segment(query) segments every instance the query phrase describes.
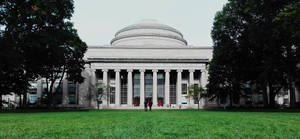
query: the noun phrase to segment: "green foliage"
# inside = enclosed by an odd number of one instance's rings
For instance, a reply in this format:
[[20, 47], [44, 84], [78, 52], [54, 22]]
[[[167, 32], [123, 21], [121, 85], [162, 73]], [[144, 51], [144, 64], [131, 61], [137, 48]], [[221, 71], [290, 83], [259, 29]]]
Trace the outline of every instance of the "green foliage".
[[281, 88], [294, 88], [292, 83], [298, 82], [299, 78], [299, 71], [295, 66], [300, 63], [299, 52], [299, 2], [296, 0], [262, 0], [258, 1], [248, 0], [230, 0], [216, 15], [211, 35], [213, 39], [214, 45], [213, 58], [210, 64], [209, 75], [208, 94], [213, 97], [219, 97], [228, 95], [233, 96], [242, 95], [241, 90], [245, 84], [255, 84], [260, 86], [261, 88], [270, 87], [270, 105], [275, 106], [275, 96]]
[[199, 99], [205, 96], [205, 89], [201, 87], [194, 85], [192, 85], [188, 87], [188, 92], [187, 97], [189, 98], [193, 98], [195, 100], [201, 100]]
[[[48, 97], [48, 103], [52, 103], [51, 95], [55, 92], [52, 88], [56, 80], [60, 79], [60, 84], [64, 75], [67, 75], [68, 80], [81, 83], [85, 80], [81, 75], [85, 63], [83, 59], [82, 59], [87, 48], [86, 44], [78, 36], [76, 29], [73, 28], [73, 23], [69, 22], [74, 11], [73, 0], [27, 0], [23, 1], [15, 0], [5, 0], [0, 2], [0, 14], [1, 38], [2, 45], [1, 46], [5, 51], [1, 52], [0, 59], [8, 62], [4, 62], [0, 64], [2, 74], [0, 78], [7, 78], [18, 86], [22, 86], [19, 80], [24, 80], [23, 83], [38, 78], [45, 78], [48, 88], [48, 83], [50, 89], [45, 89]], [[17, 79], [10, 79], [5, 74], [12, 75]], [[5, 87], [10, 84], [0, 81]], [[1, 68], [3, 67], [10, 67], [8, 68]], [[27, 90], [24, 88], [23, 92]]]
[[193, 98], [193, 100], [197, 102], [198, 106], [198, 110], [200, 106], [200, 105], [199, 103], [201, 98], [205, 97], [206, 95], [206, 90], [204, 88], [194, 85], [192, 85], [188, 87], [188, 93], [186, 97], [189, 98]]
[[291, 58], [287, 59], [290, 64], [289, 65], [289, 69], [288, 73], [295, 77], [294, 79], [296, 82], [299, 89], [300, 87], [300, 63], [299, 61], [300, 57], [300, 53], [299, 49], [300, 45], [300, 32], [299, 28], [300, 18], [299, 19], [300, 13], [300, 2], [294, 2], [296, 3], [292, 3], [285, 6], [283, 11], [278, 14], [273, 20], [273, 22], [277, 23], [281, 29], [281, 30], [285, 30], [285, 36], [288, 37], [290, 45], [292, 45], [291, 50]]
[[[92, 85], [93, 89], [95, 89], [94, 91], [96, 92], [96, 96], [95, 96], [97, 99], [97, 104], [99, 110], [100, 108], [100, 104], [103, 104], [103, 100], [108, 100], [109, 96], [109, 91], [111, 87], [110, 85], [106, 85], [102, 82], [98, 82], [94, 85]], [[107, 102], [108, 104], [108, 101]]]
[[101, 102], [101, 103], [98, 104], [102, 104], [102, 99], [104, 97], [108, 97], [108, 93], [110, 88], [110, 86], [108, 85], [103, 84], [105, 83], [99, 82], [95, 84], [96, 94], [97, 92], [97, 97], [96, 97], [98, 102]]
[[168, 138], [172, 139], [177, 138], [280, 138], [284, 139], [293, 138], [300, 138], [300, 113], [270, 112], [235, 112], [192, 110], [155, 110], [149, 113], [141, 110], [134, 111], [120, 110], [106, 110], [102, 111], [57, 112], [25, 113], [0, 113], [0, 138]]

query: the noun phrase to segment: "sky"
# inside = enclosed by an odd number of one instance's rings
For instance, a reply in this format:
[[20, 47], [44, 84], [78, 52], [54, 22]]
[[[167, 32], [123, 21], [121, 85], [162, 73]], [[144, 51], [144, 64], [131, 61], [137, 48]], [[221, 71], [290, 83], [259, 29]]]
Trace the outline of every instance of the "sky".
[[77, 30], [80, 37], [84, 41], [90, 46], [94, 46], [109, 45], [111, 40], [113, 39], [116, 32], [125, 27], [145, 19], [153, 19], [173, 27], [181, 32], [188, 43], [188, 45], [199, 46], [212, 46], [212, 41], [210, 33], [212, 28], [214, 17], [217, 11], [220, 11], [227, 1], [228, 0], [74, 0], [75, 4], [74, 14], [71, 20]]

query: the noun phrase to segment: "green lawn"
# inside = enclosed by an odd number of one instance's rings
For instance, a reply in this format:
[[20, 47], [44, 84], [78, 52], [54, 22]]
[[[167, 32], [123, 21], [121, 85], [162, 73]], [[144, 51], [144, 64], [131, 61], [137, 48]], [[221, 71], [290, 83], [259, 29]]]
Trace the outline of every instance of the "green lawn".
[[156, 110], [152, 112], [122, 110], [107, 110], [103, 111], [83, 111], [63, 112], [11, 113], [0, 113], [0, 138], [139, 138], [168, 138], [172, 139], [177, 138], [300, 138], [300, 113], [276, 112], [231, 112], [195, 110]]

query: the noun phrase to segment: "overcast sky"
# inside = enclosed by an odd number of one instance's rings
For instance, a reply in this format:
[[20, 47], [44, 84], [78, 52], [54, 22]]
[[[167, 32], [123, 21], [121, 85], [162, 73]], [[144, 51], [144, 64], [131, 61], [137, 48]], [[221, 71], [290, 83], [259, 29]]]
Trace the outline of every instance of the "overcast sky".
[[212, 46], [212, 41], [210, 35], [214, 17], [216, 12], [222, 9], [223, 6], [228, 0], [75, 0], [75, 12], [72, 19], [80, 37], [89, 45], [108, 45], [116, 32], [122, 28], [140, 21], [144, 19], [154, 19], [175, 28], [181, 32], [189, 45], [202, 46]]

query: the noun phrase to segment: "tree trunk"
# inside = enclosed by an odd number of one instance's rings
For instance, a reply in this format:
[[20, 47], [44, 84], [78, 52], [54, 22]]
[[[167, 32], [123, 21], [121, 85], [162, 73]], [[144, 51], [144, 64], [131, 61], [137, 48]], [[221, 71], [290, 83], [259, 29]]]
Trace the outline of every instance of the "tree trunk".
[[[63, 85], [61, 85], [62, 83], [62, 81], [64, 77], [66, 69], [64, 65], [63, 68], [62, 74], [59, 81], [58, 86], [55, 90], [54, 92], [55, 96], [58, 92], [58, 89], [62, 88], [63, 91]], [[55, 104], [56, 104], [55, 100], [54, 103]], [[62, 93], [63, 93], [63, 92], [62, 91]], [[77, 96], [78, 96], [78, 95], [77, 94]], [[63, 98], [62, 97], [62, 99], [63, 99]], [[77, 98], [77, 100], [78, 100], [78, 99]]]
[[55, 82], [56, 81], [51, 80], [49, 93], [48, 104], [49, 102], [48, 107], [49, 108], [51, 108], [53, 103], [53, 86]]
[[275, 106], [275, 97], [276, 95], [274, 91], [275, 91], [273, 86], [272, 83], [269, 83], [269, 88], [270, 92], [269, 93], [269, 97], [270, 103], [269, 104], [271, 105], [268, 105], [272, 108], [276, 107]]
[[291, 64], [293, 60], [292, 53], [292, 49], [291, 47], [287, 47], [287, 56], [288, 64], [287, 62], [288, 66], [288, 74], [287, 72], [288, 78], [288, 85], [290, 92], [290, 107], [295, 107], [296, 100], [295, 95], [295, 83], [293, 79], [294, 72], [293, 71], [294, 68], [292, 67], [294, 67], [293, 64]]
[[295, 107], [296, 100], [295, 93], [295, 83], [293, 82], [289, 82], [290, 97], [290, 107], [293, 107], [291, 108]]
[[19, 108], [22, 108], [22, 93], [20, 93], [19, 98]]
[[198, 104], [198, 111], [200, 108], [200, 102], [199, 101], [201, 100], [197, 100]]
[[0, 94], [0, 110], [1, 110], [3, 105], [2, 104], [2, 94]]
[[216, 99], [217, 103], [217, 107], [220, 107], [220, 96], [218, 95]]
[[48, 101], [48, 108], [51, 108], [52, 107], [53, 99], [53, 95], [52, 91], [53, 85], [52, 84], [54, 83], [50, 83], [50, 87]]
[[229, 95], [230, 103], [230, 107], [234, 106], [233, 105], [233, 101], [232, 92], [230, 92]]
[[26, 107], [27, 105], [27, 93], [24, 93], [23, 96], [23, 106]]
[[269, 106], [268, 97], [268, 91], [267, 86], [264, 82], [264, 84], [262, 84], [263, 95], [263, 99], [264, 107], [268, 107]]
[[49, 82], [47, 76], [46, 79], [46, 91], [45, 91], [47, 95], [47, 106], [49, 109], [49, 105], [50, 101], [49, 103], [50, 98], [48, 97], [50, 97], [49, 90]]

